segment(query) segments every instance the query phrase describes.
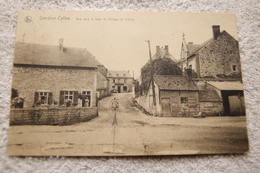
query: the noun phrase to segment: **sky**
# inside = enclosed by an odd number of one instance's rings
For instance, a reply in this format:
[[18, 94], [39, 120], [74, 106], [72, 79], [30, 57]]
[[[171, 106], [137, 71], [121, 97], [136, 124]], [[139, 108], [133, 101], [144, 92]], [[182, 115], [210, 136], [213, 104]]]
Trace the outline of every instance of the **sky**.
[[85, 48], [95, 56], [97, 60], [103, 64], [109, 70], [130, 70], [132, 75], [136, 77], [140, 76], [140, 68], [148, 62], [149, 58], [149, 53], [148, 44], [145, 40], [150, 40], [152, 57], [154, 55], [157, 45], [161, 47], [167, 45], [169, 46], [169, 51], [175, 59], [179, 60], [183, 33], [185, 34], [186, 43], [191, 42], [195, 44], [200, 44], [212, 37], [212, 25], [220, 25], [221, 31], [225, 30], [237, 40], [237, 31], [235, 15], [231, 14], [211, 13], [187, 13], [165, 12], [150, 12], [94, 11], [20, 11], [18, 17], [18, 26], [16, 36], [16, 41], [41, 44], [58, 45], [60, 37], [64, 39], [64, 46], [70, 47]]

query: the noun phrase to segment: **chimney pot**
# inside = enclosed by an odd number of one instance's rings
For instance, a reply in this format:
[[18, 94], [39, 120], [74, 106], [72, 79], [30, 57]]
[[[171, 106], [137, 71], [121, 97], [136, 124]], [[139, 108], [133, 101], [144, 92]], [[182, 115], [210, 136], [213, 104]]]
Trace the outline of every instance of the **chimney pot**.
[[220, 34], [220, 25], [213, 25], [212, 28], [214, 40], [216, 40]]
[[165, 53], [169, 53], [169, 46], [167, 45], [165, 45]]
[[156, 46], [156, 53], [159, 53], [160, 49], [160, 47], [158, 46]]

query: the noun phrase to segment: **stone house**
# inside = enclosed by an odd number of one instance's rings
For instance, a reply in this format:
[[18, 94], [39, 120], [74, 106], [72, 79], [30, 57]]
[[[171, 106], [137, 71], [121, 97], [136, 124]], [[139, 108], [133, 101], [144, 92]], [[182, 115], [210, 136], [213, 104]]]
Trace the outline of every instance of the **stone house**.
[[137, 99], [138, 103], [146, 110], [152, 114], [158, 116], [169, 117], [192, 116], [198, 114], [199, 110], [198, 97], [198, 91], [196, 85], [190, 80], [187, 77], [179, 75], [154, 75], [155, 97], [155, 104], [153, 98], [152, 86], [151, 83], [147, 95], [141, 96]]
[[[181, 57], [180, 66], [183, 70], [184, 74], [194, 81], [199, 91], [200, 111], [206, 112], [209, 115], [244, 115], [245, 110], [243, 105], [244, 105], [243, 87], [242, 83], [241, 66], [238, 41], [231, 36], [228, 32], [224, 31], [220, 32], [220, 26], [214, 24], [212, 27], [213, 37], [201, 44], [193, 44], [193, 42], [186, 43], [184, 36], [183, 37], [181, 49]], [[238, 108], [242, 111], [235, 111], [234, 108]]]
[[220, 32], [220, 26], [212, 25], [213, 33], [213, 37], [201, 44], [194, 44], [190, 41], [187, 45], [184, 36], [183, 38], [181, 50], [181, 66], [183, 69], [191, 69], [196, 76], [192, 77], [203, 78], [217, 78], [215, 77], [221, 78], [225, 77], [234, 78], [241, 78], [241, 68], [239, 50], [238, 41], [231, 36], [230, 34], [225, 31]]
[[129, 71], [108, 71], [107, 76], [108, 81], [109, 79], [109, 91], [112, 92], [120, 93], [125, 92], [131, 92], [133, 91], [134, 83], [133, 85], [134, 79], [130, 74]]
[[[56, 104], [60, 106], [72, 105], [75, 107], [95, 107], [97, 102], [97, 90], [103, 81], [102, 87], [106, 87], [104, 77], [101, 76], [97, 69], [99, 63], [91, 53], [85, 49], [68, 47], [63, 47], [63, 39], [60, 39], [58, 45], [45, 45], [28, 43], [18, 42], [16, 43], [15, 48], [13, 72], [13, 79], [12, 88], [18, 91], [19, 96], [25, 99], [23, 106], [25, 108], [31, 108], [37, 106], [47, 106]], [[83, 101], [79, 96], [83, 94], [86, 97]]]
[[108, 96], [109, 92], [109, 80], [107, 78], [107, 73], [108, 71], [106, 67], [98, 61], [96, 62], [98, 62], [97, 67], [97, 98], [100, 99], [104, 97]]

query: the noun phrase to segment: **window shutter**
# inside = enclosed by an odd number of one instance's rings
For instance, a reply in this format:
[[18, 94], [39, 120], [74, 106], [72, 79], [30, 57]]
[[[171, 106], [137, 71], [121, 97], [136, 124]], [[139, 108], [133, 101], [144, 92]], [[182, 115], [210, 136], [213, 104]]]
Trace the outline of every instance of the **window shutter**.
[[59, 100], [60, 103], [58, 104], [63, 105], [64, 103], [64, 91], [60, 91], [60, 102]]
[[35, 97], [34, 102], [36, 105], [37, 100], [38, 102], [39, 96], [39, 92], [35, 92]]
[[53, 95], [52, 92], [49, 92], [48, 95], [48, 104], [51, 105], [52, 103], [52, 99]]
[[74, 91], [74, 98], [73, 102], [78, 104], [78, 100], [79, 96], [78, 91]]

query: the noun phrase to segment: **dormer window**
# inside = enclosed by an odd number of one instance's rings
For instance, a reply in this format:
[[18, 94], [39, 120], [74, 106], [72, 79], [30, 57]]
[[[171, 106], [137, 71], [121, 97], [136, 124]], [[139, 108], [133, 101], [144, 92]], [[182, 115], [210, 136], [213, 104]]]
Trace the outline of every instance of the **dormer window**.
[[214, 54], [214, 50], [210, 50], [210, 54], [213, 55]]

